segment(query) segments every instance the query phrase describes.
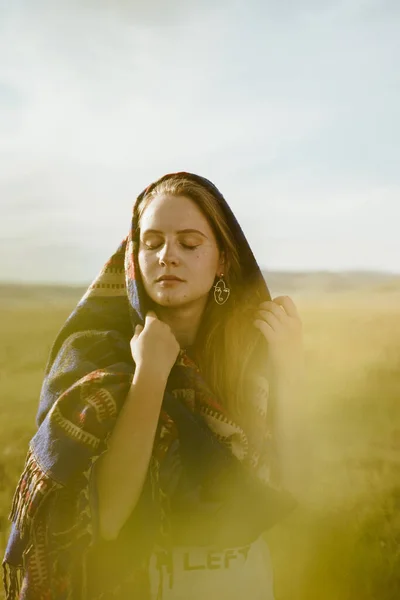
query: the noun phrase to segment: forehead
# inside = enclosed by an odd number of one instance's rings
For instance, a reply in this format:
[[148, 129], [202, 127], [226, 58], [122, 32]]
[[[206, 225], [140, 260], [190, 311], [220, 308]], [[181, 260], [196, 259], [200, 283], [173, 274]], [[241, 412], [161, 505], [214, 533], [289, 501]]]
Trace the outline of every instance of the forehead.
[[211, 231], [211, 228], [206, 217], [201, 210], [193, 200], [187, 197], [183, 196], [160, 195], [153, 198], [144, 210], [141, 219], [141, 229], [143, 230], [151, 228], [166, 231], [171, 231], [194, 228], [198, 229], [206, 233]]

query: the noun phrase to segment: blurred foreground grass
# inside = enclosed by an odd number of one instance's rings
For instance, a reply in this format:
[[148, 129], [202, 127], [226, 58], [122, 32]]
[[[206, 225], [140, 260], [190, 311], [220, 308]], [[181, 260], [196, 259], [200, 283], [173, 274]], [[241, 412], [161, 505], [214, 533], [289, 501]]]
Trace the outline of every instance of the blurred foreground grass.
[[[304, 324], [308, 371], [308, 392], [305, 406], [294, 405], [296, 410], [308, 412], [310, 426], [308, 434], [313, 452], [312, 479], [304, 482], [304, 505], [267, 534], [275, 569], [276, 600], [398, 600], [400, 596], [400, 289], [370, 293], [351, 292], [302, 296], [291, 294], [300, 310]], [[80, 296], [80, 291], [53, 299], [37, 297], [16, 302], [11, 296], [2, 305], [0, 324], [2, 334], [0, 352], [0, 554], [3, 555], [8, 527], [7, 517], [13, 492], [26, 455], [28, 442], [35, 430], [35, 416], [43, 372], [51, 345], [57, 332]]]

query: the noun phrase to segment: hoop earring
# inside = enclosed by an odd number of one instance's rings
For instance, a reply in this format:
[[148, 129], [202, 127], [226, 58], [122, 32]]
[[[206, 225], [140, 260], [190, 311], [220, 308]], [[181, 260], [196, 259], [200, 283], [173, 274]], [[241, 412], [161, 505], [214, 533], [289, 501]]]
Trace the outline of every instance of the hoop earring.
[[223, 278], [224, 274], [221, 274], [220, 278], [214, 286], [213, 285], [214, 291], [214, 298], [215, 302], [219, 305], [223, 305], [228, 299], [231, 291], [229, 287], [227, 287], [225, 282]]

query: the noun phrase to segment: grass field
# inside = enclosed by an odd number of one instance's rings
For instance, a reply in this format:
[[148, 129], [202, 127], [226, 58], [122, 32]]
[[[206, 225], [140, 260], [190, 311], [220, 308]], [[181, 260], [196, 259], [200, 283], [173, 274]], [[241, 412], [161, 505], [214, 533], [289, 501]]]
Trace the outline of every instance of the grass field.
[[[295, 406], [295, 410], [307, 411], [309, 425], [307, 434], [313, 450], [312, 478], [304, 482], [304, 504], [286, 520], [268, 533], [275, 568], [276, 600], [398, 600], [400, 596], [400, 283], [378, 289], [329, 293], [313, 291], [307, 294], [291, 293], [303, 317], [308, 370], [308, 392], [304, 406]], [[35, 416], [43, 371], [55, 335], [81, 294], [76, 290], [55, 295], [37, 292], [33, 295], [10, 293], [1, 299], [0, 396], [0, 554], [4, 549], [8, 526], [7, 517], [13, 492], [24, 462], [29, 440], [35, 430]]]

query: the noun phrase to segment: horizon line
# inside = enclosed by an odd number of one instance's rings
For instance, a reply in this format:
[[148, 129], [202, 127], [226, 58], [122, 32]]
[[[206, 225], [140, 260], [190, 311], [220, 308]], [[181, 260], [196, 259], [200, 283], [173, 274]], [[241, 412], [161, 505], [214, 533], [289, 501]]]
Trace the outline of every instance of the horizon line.
[[[260, 267], [262, 274], [279, 275], [320, 275], [324, 274], [333, 275], [363, 275], [395, 277], [400, 277], [400, 272], [386, 270], [368, 269], [304, 269], [300, 270], [284, 269], [268, 269]], [[36, 286], [67, 287], [86, 287], [90, 285], [94, 279], [87, 281], [66, 281], [46, 280], [6, 279], [0, 279], [0, 286]]]

